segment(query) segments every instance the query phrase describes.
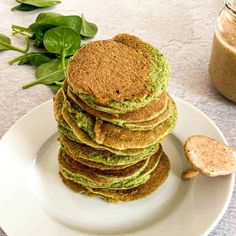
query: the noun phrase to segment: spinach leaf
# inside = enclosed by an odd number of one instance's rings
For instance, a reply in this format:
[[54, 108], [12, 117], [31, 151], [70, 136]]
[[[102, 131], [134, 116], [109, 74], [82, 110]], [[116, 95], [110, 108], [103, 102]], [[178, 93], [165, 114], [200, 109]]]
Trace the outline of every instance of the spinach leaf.
[[98, 30], [97, 26], [93, 23], [86, 21], [82, 13], [82, 25], [81, 29], [80, 34], [85, 37], [90, 38], [95, 36]]
[[45, 13], [40, 13], [37, 17], [35, 21], [35, 23], [38, 23], [43, 21], [44, 20], [48, 20], [57, 16], [62, 16], [61, 14], [52, 12], [43, 12]]
[[52, 91], [56, 92], [63, 86], [55, 84], [54, 84], [50, 84], [49, 86]]
[[16, 58], [9, 62], [9, 64], [13, 64], [17, 62], [18, 62], [19, 65], [23, 65], [24, 64], [38, 66], [40, 65], [48, 62], [51, 61], [51, 57], [53, 56], [48, 53], [31, 52], [31, 53], [26, 54], [22, 56]]
[[13, 10], [26, 11], [32, 11], [36, 9], [38, 9], [38, 7], [32, 5], [24, 4], [23, 3], [19, 5], [12, 8], [11, 10], [12, 10], [15, 11]]
[[26, 53], [28, 51], [29, 47], [29, 40], [27, 36], [25, 37], [26, 45], [26, 49], [22, 49], [15, 46], [11, 44], [11, 41], [9, 37], [3, 34], [0, 34], [0, 51], [7, 50], [13, 50], [18, 51], [24, 53]]
[[43, 45], [43, 36], [46, 31], [52, 28], [59, 26], [66, 26], [72, 29], [79, 34], [81, 29], [82, 23], [82, 19], [78, 16], [63, 16], [59, 14], [55, 13], [47, 12], [49, 13], [42, 13], [37, 17], [36, 22], [30, 25], [29, 28], [31, 32], [33, 32], [32, 38], [31, 38], [34, 42], [34, 46], [38, 47], [42, 47]]
[[64, 82], [65, 81], [61, 82], [56, 81], [54, 84], [50, 84], [49, 86], [52, 91], [57, 91], [63, 86]]
[[64, 69], [61, 64], [60, 60], [53, 60], [49, 62], [42, 64], [36, 68], [36, 79], [29, 83], [23, 86], [23, 90], [24, 89], [28, 88], [37, 84], [45, 84], [47, 85], [55, 83], [57, 81], [62, 81], [65, 79], [64, 74]]
[[43, 7], [47, 7], [52, 6], [61, 2], [60, 0], [17, 0], [17, 2], [30, 5], [35, 6], [40, 8]]
[[[36, 66], [36, 79], [33, 81], [23, 86], [23, 90], [37, 84], [48, 84], [53, 91], [57, 91], [62, 86], [65, 79], [64, 72], [69, 57], [75, 53], [80, 47], [81, 41], [81, 36], [86, 37], [93, 37], [97, 32], [97, 26], [94, 24], [85, 20], [84, 16], [81, 17], [76, 15], [66, 16], [57, 13], [49, 12], [38, 14], [34, 23], [27, 27], [27, 28], [12, 24], [13, 34], [19, 34], [24, 36], [27, 43], [27, 46], [25, 50], [16, 47], [11, 44], [11, 40], [7, 36], [0, 34], [0, 50], [17, 50], [26, 54], [9, 61], [9, 65], [18, 62], [18, 64], [26, 64]], [[61, 1], [55, 0], [19, 0], [22, 11], [24, 6], [27, 11], [27, 5], [35, 7], [46, 7], [37, 3], [42, 2], [46, 3], [51, 2], [55, 4]], [[33, 52], [27, 53], [29, 46], [29, 40], [34, 43], [34, 46], [45, 49], [38, 52]]]
[[0, 34], [0, 50], [9, 50], [9, 45], [11, 45], [11, 41], [10, 38], [3, 34]]
[[82, 20], [80, 16], [72, 15], [68, 16], [64, 16], [59, 14], [53, 13], [53, 14], [49, 12], [50, 13], [42, 13], [37, 17], [36, 22], [30, 25], [29, 28], [32, 32], [35, 32], [37, 28], [38, 27], [44, 25], [51, 25], [55, 27], [60, 26], [66, 26], [72, 29], [79, 34], [80, 34], [81, 29], [82, 25]]
[[34, 26], [31, 30], [34, 32], [30, 39], [33, 41], [34, 46], [41, 48], [43, 47], [43, 39], [45, 32], [54, 27], [53, 25], [47, 24], [38, 24]]
[[45, 33], [43, 41], [44, 43], [45, 49], [49, 52], [61, 55], [62, 58], [65, 57], [73, 55], [75, 52], [80, 46], [81, 39], [79, 34], [78, 34], [73, 30], [67, 27], [63, 26], [59, 27], [57, 27], [49, 30]]

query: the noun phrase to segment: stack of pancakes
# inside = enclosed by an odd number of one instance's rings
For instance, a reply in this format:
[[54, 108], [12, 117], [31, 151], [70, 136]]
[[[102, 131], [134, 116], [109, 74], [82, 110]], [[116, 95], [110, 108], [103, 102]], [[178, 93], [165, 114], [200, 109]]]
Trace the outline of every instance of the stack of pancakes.
[[61, 145], [58, 158], [60, 176], [65, 184], [73, 190], [90, 196], [99, 197], [111, 202], [135, 200], [147, 196], [158, 188], [167, 178], [170, 167], [168, 158], [162, 149], [160, 141], [168, 135], [175, 126], [177, 113], [174, 101], [165, 90], [169, 79], [169, 68], [168, 63], [162, 54], [157, 49], [138, 38], [127, 34], [119, 34], [112, 39], [91, 42], [82, 47], [70, 60], [66, 72], [66, 80], [62, 89], [58, 91], [54, 98], [54, 111], [58, 126], [59, 141]]

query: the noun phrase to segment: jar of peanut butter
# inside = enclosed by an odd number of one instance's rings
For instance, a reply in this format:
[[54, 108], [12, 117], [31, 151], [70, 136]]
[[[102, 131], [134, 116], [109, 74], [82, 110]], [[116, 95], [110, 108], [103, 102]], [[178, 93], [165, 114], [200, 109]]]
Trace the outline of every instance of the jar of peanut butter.
[[214, 87], [227, 98], [235, 102], [236, 102], [236, 0], [225, 0], [224, 4], [225, 4], [218, 17], [214, 36], [211, 57], [209, 67], [209, 73], [211, 81]]

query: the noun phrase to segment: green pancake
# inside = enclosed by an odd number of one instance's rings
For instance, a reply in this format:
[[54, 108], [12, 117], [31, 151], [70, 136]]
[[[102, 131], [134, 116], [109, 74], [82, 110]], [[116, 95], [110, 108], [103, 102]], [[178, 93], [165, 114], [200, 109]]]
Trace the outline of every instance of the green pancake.
[[99, 144], [93, 141], [86, 132], [79, 128], [75, 118], [63, 107], [62, 111], [63, 117], [71, 129], [71, 130], [78, 140], [80, 142], [99, 150], [107, 150], [113, 153], [119, 155], [130, 156], [141, 155], [146, 156], [158, 149], [158, 143], [148, 146], [150, 147], [142, 148], [138, 148], [132, 149], [128, 148], [124, 150], [119, 149], [115, 149], [110, 147]]
[[[113, 177], [109, 177], [102, 175], [97, 176], [94, 171], [90, 172], [88, 172], [88, 168], [87, 166], [87, 171], [82, 172], [81, 170], [77, 171], [64, 163], [59, 162], [59, 169], [60, 173], [64, 176], [64, 178], [71, 180], [86, 187], [87, 188], [97, 188], [114, 189], [112, 190], [121, 189], [126, 189], [135, 187], [146, 182], [150, 177], [151, 172], [155, 169], [158, 164], [161, 154], [161, 152], [157, 152], [146, 161], [142, 161], [148, 164], [143, 168], [145, 169], [141, 168], [135, 174], [131, 175], [128, 174], [128, 177]], [[140, 163], [138, 163], [134, 165], [138, 165]], [[118, 173], [121, 170], [117, 170]], [[127, 168], [131, 168], [133, 167], [129, 167]]]
[[134, 36], [126, 34], [120, 34], [109, 40], [96, 41], [88, 43], [79, 50], [72, 58], [69, 63], [66, 71], [66, 75], [70, 89], [85, 103], [90, 107], [97, 110], [113, 114], [122, 114], [139, 109], [151, 102], [160, 96], [167, 86], [169, 78], [170, 71], [168, 62], [158, 49]]
[[117, 155], [124, 156], [134, 156], [138, 155], [143, 157], [152, 155], [158, 148], [159, 146], [158, 144], [152, 145], [147, 148], [133, 149], [120, 150], [111, 148], [101, 145], [98, 144], [91, 139], [87, 133], [80, 128], [79, 128], [77, 123], [73, 116], [63, 107], [63, 103], [60, 102], [65, 100], [62, 99], [63, 95], [62, 90], [59, 90], [56, 95], [54, 99], [54, 112], [58, 121], [60, 131], [69, 138], [76, 142], [83, 143], [91, 147], [95, 148], [99, 150], [107, 150]]
[[102, 170], [86, 166], [76, 161], [70, 157], [64, 152], [60, 152], [58, 156], [59, 169], [61, 173], [65, 176], [69, 176], [74, 179], [79, 179], [80, 181], [84, 181], [86, 186], [95, 185], [102, 187], [110, 186], [115, 183], [126, 181], [134, 179], [140, 175], [148, 165], [149, 159], [144, 160], [137, 163], [121, 170]]
[[58, 137], [62, 136], [63, 135], [65, 136], [72, 141], [77, 142], [78, 142], [78, 140], [76, 136], [75, 136], [71, 130], [69, 130], [62, 125], [58, 125]]
[[[78, 128], [89, 127], [89, 132], [87, 131], [88, 134], [93, 141], [103, 146], [119, 150], [131, 149], [140, 148], [146, 148], [159, 142], [167, 135], [171, 132], [175, 125], [177, 116], [176, 107], [173, 100], [172, 101], [173, 110], [171, 116], [160, 124], [155, 126], [153, 129], [144, 131], [132, 131], [118, 126], [108, 122], [104, 122], [98, 119], [95, 121], [89, 123], [91, 116], [87, 113], [80, 113], [77, 112], [73, 113], [72, 109], [68, 101], [65, 101], [63, 107], [62, 112], [63, 116], [67, 123], [71, 128], [74, 134], [77, 136], [75, 133]], [[80, 118], [77, 119], [77, 114], [79, 114]], [[81, 114], [82, 114], [83, 119], [81, 118]]]
[[152, 122], [168, 110], [169, 101], [170, 97], [164, 91], [159, 98], [153, 101], [144, 107], [132, 112], [130, 112], [123, 114], [117, 114], [115, 115], [95, 110], [86, 105], [79, 97], [75, 95], [69, 90], [66, 82], [65, 81], [63, 88], [66, 98], [70, 102], [72, 107], [79, 110], [79, 112], [83, 110], [92, 115], [103, 120], [113, 123], [122, 127], [125, 127], [134, 130], [145, 128], [147, 126], [148, 121], [152, 120]]
[[94, 130], [95, 132], [95, 141], [100, 144], [112, 148], [122, 150], [128, 149], [142, 148], [146, 148], [150, 146], [158, 143], [170, 133], [173, 129], [176, 123], [177, 115], [176, 108], [174, 107], [172, 115], [166, 120], [162, 123], [158, 125], [151, 130], [141, 131], [133, 131], [125, 129], [107, 122], [103, 122], [101, 119], [96, 121]]
[[[152, 129], [167, 119], [170, 115], [172, 111], [172, 105], [173, 101], [171, 97], [169, 95], [167, 98], [167, 104], [164, 104], [164, 109], [159, 110], [158, 114], [152, 113], [151, 116], [155, 118], [151, 119], [148, 116], [148, 120], [140, 122], [131, 122], [119, 121], [116, 119], [112, 120], [106, 119], [104, 120], [114, 124], [130, 130], [137, 131], [148, 130]], [[68, 97], [67, 96], [67, 100], [65, 102], [66, 109], [70, 112], [75, 114], [77, 121], [78, 125], [82, 128], [88, 133], [91, 138], [94, 138], [93, 127], [95, 123], [95, 119], [94, 116], [86, 112], [78, 105]], [[138, 112], [140, 115], [140, 110], [139, 112]], [[147, 109], [142, 109], [145, 110]]]
[[[112, 122], [111, 122], [107, 120], [104, 120], [124, 128], [135, 131], [141, 131], [150, 130], [154, 128], [159, 124], [163, 122], [171, 115], [173, 107], [172, 102], [173, 104], [173, 99], [169, 97], [167, 101], [167, 105], [163, 111], [157, 116], [156, 115], [153, 119], [141, 122], [126, 122], [128, 123], [112, 120]], [[67, 109], [72, 113], [76, 114], [76, 117], [78, 125], [82, 127], [80, 128], [86, 127], [85, 131], [90, 135], [90, 137], [94, 138], [94, 134], [92, 130], [95, 123], [95, 119], [90, 119], [93, 117], [87, 113], [84, 112], [80, 107], [74, 108], [76, 106], [71, 104], [71, 102], [67, 101]], [[84, 125], [86, 121], [87, 125]], [[83, 122], [82, 124], [80, 123]]]
[[[146, 148], [156, 144], [159, 142], [172, 131], [176, 123], [177, 114], [176, 110], [176, 106], [173, 100], [170, 97], [171, 108], [169, 108], [168, 112], [163, 114], [164, 118], [160, 117], [155, 119], [153, 123], [150, 121], [147, 122], [147, 126], [149, 125], [154, 126], [153, 129], [142, 131], [137, 130], [137, 131], [130, 130], [99, 119], [97, 119], [79, 108], [73, 108], [68, 100], [64, 100], [62, 111], [63, 117], [72, 130], [76, 137], [77, 135], [74, 133], [77, 131], [78, 127], [83, 129], [93, 141], [106, 147], [107, 147], [119, 150], [131, 149], [140, 148]], [[132, 125], [135, 126], [134, 122]], [[170, 111], [172, 113], [170, 116]]]
[[74, 191], [79, 193], [83, 193], [91, 197], [98, 197], [109, 202], [113, 202], [114, 203], [124, 201], [131, 201], [139, 199], [146, 197], [155, 191], [162, 185], [168, 176], [170, 168], [170, 163], [165, 153], [163, 153], [160, 160], [159, 164], [151, 174], [149, 180], [145, 183], [136, 187], [124, 190], [115, 190], [87, 188], [70, 180], [66, 179], [60, 174], [61, 177], [66, 186], [68, 187]]
[[[131, 166], [132, 165], [134, 164], [124, 165], [107, 165], [99, 162], [95, 162], [90, 160], [81, 158], [77, 156], [74, 158], [72, 158], [78, 162], [87, 166], [90, 167], [102, 170], [121, 170]], [[62, 146], [61, 149], [61, 150], [66, 153], [66, 152]]]
[[170, 117], [173, 112], [173, 103], [171, 98], [169, 96], [166, 109], [155, 118], [154, 119], [142, 122], [136, 122], [126, 123], [122, 126], [125, 128], [134, 131], [144, 131], [153, 129], [158, 125], [162, 123]]
[[152, 155], [158, 150], [161, 150], [161, 146], [158, 145], [157, 148], [148, 151], [148, 149], [145, 156], [144, 153], [131, 156], [127, 155], [128, 156], [120, 156], [110, 152], [106, 150], [97, 150], [91, 147], [81, 143], [75, 142], [66, 137], [66, 136], [62, 134], [60, 135], [59, 136], [59, 141], [66, 153], [75, 160], [78, 161], [82, 159], [104, 164], [108, 166], [118, 166], [131, 165], [136, 163], [142, 160], [146, 159]]

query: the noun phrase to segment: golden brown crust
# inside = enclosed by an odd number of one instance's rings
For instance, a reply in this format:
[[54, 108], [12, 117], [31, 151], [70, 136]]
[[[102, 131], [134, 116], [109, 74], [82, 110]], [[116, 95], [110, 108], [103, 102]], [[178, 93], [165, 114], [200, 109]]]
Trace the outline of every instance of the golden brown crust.
[[156, 168], [152, 173], [150, 178], [146, 183], [134, 188], [132, 188], [125, 190], [107, 190], [95, 189], [91, 189], [92, 193], [82, 186], [72, 181], [66, 179], [62, 176], [61, 176], [63, 181], [68, 187], [74, 191], [79, 192], [83, 192], [88, 195], [92, 196], [94, 195], [98, 197], [104, 198], [105, 200], [109, 200], [109, 197], [110, 198], [116, 201], [130, 201], [135, 200], [146, 197], [156, 190], [156, 189], [162, 185], [168, 176], [170, 168], [170, 163], [168, 158], [164, 152], [159, 163], [159, 164]]
[[[98, 102], [104, 103], [108, 100], [112, 99], [119, 102], [126, 100], [132, 101], [133, 100], [142, 98], [146, 95], [153, 93], [147, 85], [150, 81], [148, 74], [150, 70], [150, 63], [149, 58], [138, 52], [132, 47], [126, 45], [122, 42], [111, 40], [102, 40], [97, 41], [91, 42], [82, 47], [73, 57], [68, 66], [67, 73], [68, 81], [75, 94], [82, 93], [92, 95], [96, 97]], [[134, 44], [140, 41], [137, 37], [131, 36]]]
[[140, 154], [146, 151], [146, 147], [134, 148], [129, 148], [123, 149], [113, 148], [103, 145], [98, 144], [100, 143], [93, 142], [93, 141], [86, 132], [79, 128], [75, 119], [65, 108], [66, 107], [63, 107], [62, 112], [63, 117], [65, 121], [72, 130], [75, 136], [80, 137], [81, 140], [85, 143], [94, 147], [94, 145], [96, 145], [96, 149], [103, 150], [109, 150], [110, 152], [118, 154], [124, 156], [133, 156], [139, 154]]
[[[76, 161], [65, 153], [66, 152], [60, 152], [58, 156], [59, 163], [63, 166], [75, 173], [82, 173], [84, 172], [89, 173], [92, 175], [98, 175], [112, 177], [126, 177], [131, 175], [138, 171], [140, 169], [150, 161], [148, 159], [144, 160], [141, 161], [133, 165], [120, 170], [103, 170], [87, 166], [77, 161]], [[155, 155], [160, 155], [161, 149], [160, 151]]]
[[143, 127], [152, 126], [153, 129], [156, 125], [157, 125], [163, 122], [171, 115], [173, 107], [173, 99], [169, 97], [169, 101], [167, 107], [165, 111], [157, 117], [153, 119], [147, 121], [139, 122], [131, 122], [126, 124], [131, 125], [135, 125], [139, 127]]
[[61, 120], [62, 116], [62, 108], [64, 100], [62, 87], [61, 89], [59, 89], [53, 98], [53, 106], [55, 118], [58, 123]]
[[133, 164], [125, 165], [107, 165], [102, 163], [96, 162], [89, 160], [81, 158], [77, 157], [79, 156], [74, 156], [75, 160], [80, 163], [90, 167], [102, 170], [120, 170], [128, 167], [132, 165]]
[[[118, 120], [126, 122], [141, 122], [145, 121], [150, 120], [150, 117], [152, 117], [156, 114], [162, 111], [166, 104], [168, 99], [168, 93], [164, 91], [159, 97], [159, 98], [151, 102], [145, 106], [137, 110], [123, 114], [112, 114], [96, 110], [92, 108], [87, 105], [77, 96], [70, 91], [67, 95], [67, 99], [70, 99], [70, 95], [74, 97], [73, 98], [74, 103], [78, 105], [82, 109], [90, 114], [95, 116], [104, 120]], [[67, 88], [67, 84], [64, 84], [64, 91], [66, 92]]]
[[[94, 152], [99, 152], [99, 154], [105, 158], [110, 158], [115, 155], [109, 152], [110, 151], [102, 150], [96, 150], [91, 147], [84, 144], [73, 141], [66, 137], [65, 135], [61, 134], [58, 139], [65, 152], [72, 158], [76, 161], [88, 166], [104, 170], [115, 170], [122, 169], [126, 168], [139, 161], [140, 160], [137, 160], [131, 164], [125, 165], [110, 165], [97, 162], [95, 162], [93, 158]], [[142, 160], [149, 158], [147, 157], [143, 157]], [[86, 155], [86, 159], [82, 157]], [[160, 147], [158, 150], [161, 150], [161, 144]], [[122, 158], [122, 157], [123, 156], [119, 157]]]
[[[117, 149], [122, 150], [129, 148], [130, 149], [141, 148], [145, 148], [158, 142], [169, 133], [174, 125], [174, 122], [169, 118], [163, 122], [152, 129], [143, 131], [134, 131], [123, 128], [108, 122], [105, 122], [99, 119], [96, 120], [94, 129], [95, 135], [95, 141], [100, 144]], [[173, 113], [176, 109], [175, 104], [172, 99]]]

